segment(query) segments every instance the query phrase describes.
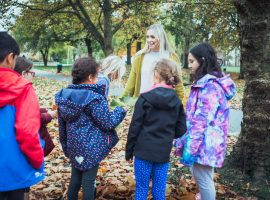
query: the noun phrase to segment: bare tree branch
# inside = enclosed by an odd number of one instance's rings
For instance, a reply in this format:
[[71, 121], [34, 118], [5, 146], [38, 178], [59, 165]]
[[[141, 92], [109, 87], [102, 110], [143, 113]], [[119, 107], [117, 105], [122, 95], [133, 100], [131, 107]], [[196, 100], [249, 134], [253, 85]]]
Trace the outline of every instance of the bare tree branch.
[[87, 12], [81, 3], [80, 0], [76, 0], [76, 2], [71, 1], [73, 0], [68, 0], [68, 1], [70, 5], [76, 13], [76, 15], [83, 23], [83, 24], [91, 30], [92, 30], [92, 34], [95, 38], [100, 44], [104, 44], [103, 38], [100, 32], [99, 32], [94, 24], [90, 18]]
[[162, 1], [160, 0], [128, 0], [124, 1], [120, 3], [112, 2], [112, 5], [113, 3], [115, 9], [120, 8], [124, 6], [128, 6], [135, 3], [137, 4], [140, 3], [152, 3], [150, 2], [155, 3], [155, 2], [158, 3]]
[[233, 0], [229, 0], [222, 2], [223, 3], [213, 1], [207, 0], [202, 1], [202, 0], [195, 2], [188, 2], [181, 0], [183, 1], [175, 0], [167, 0], [166, 3], [171, 4], [171, 3], [173, 4], [177, 4], [182, 3], [188, 5], [207, 5], [205, 4], [214, 5], [230, 5], [234, 6], [233, 4]]
[[99, 28], [100, 28], [103, 33], [104, 31], [104, 30], [102, 26], [101, 21], [102, 11], [104, 10], [101, 9], [99, 14], [98, 21]]
[[57, 6], [53, 6], [53, 8], [52, 9], [48, 9], [44, 8], [49, 6], [45, 5], [47, 6], [43, 6], [39, 7], [23, 3], [21, 3], [17, 2], [16, 5], [23, 8], [27, 8], [34, 11], [42, 11], [50, 13], [63, 13], [76, 14], [73, 11], [69, 10], [64, 10], [64, 9], [69, 7], [69, 5], [67, 4], [58, 4]]

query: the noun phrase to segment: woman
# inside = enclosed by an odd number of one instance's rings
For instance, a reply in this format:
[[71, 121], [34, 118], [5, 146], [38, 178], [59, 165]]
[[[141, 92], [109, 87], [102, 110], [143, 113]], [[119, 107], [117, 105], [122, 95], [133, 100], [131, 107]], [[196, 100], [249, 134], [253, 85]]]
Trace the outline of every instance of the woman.
[[[128, 81], [122, 96], [128, 96], [137, 97], [141, 94], [149, 90], [154, 83], [153, 78], [153, 69], [155, 64], [159, 59], [164, 58], [170, 59], [176, 62], [179, 66], [178, 70], [181, 75], [181, 71], [179, 59], [175, 52], [169, 43], [168, 39], [162, 25], [156, 24], [150, 26], [147, 30], [145, 47], [140, 51], [139, 51], [135, 57], [129, 77]], [[176, 92], [182, 101], [184, 97], [184, 89], [182, 81], [176, 86]], [[179, 76], [180, 80], [183, 79]]]

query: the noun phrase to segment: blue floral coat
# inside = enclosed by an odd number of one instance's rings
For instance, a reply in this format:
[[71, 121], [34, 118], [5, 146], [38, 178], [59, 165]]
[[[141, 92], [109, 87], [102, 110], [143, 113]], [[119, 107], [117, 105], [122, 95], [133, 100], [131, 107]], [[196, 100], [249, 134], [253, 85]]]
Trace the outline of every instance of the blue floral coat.
[[96, 84], [81, 84], [77, 85], [73, 85], [69, 85], [67, 89], [63, 89], [56, 94], [56, 105], [58, 106], [59, 122], [59, 128], [60, 140], [64, 153], [70, 160], [74, 167], [80, 170], [86, 170], [95, 166], [108, 155], [111, 149], [115, 146], [118, 141], [118, 136], [114, 129], [122, 121], [125, 116], [125, 111], [122, 107], [117, 107], [110, 113], [106, 98], [104, 95], [104, 86]]

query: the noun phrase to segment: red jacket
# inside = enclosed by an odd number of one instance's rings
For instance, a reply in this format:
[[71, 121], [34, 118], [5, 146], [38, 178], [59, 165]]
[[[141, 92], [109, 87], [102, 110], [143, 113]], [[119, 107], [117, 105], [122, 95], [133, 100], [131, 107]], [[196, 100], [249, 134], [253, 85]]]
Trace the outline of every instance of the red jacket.
[[15, 114], [15, 122], [14, 126], [16, 130], [16, 139], [21, 151], [22, 151], [27, 158], [30, 164], [36, 169], [40, 168], [42, 165], [44, 156], [43, 151], [39, 139], [38, 133], [40, 126], [40, 110], [37, 97], [31, 83], [14, 71], [10, 69], [4, 68], [0, 68], [0, 108], [9, 105], [14, 106], [16, 111]]

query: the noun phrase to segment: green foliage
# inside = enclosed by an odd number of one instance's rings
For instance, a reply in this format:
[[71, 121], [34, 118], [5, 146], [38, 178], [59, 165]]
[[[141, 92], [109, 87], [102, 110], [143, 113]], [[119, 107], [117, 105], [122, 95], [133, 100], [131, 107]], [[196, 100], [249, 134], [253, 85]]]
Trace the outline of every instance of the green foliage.
[[[126, 30], [130, 31], [124, 35], [127, 36], [128, 41], [133, 40], [140, 37], [140, 29], [149, 25], [151, 20], [154, 19], [152, 11], [156, 4], [160, 2], [160, 0], [153, 0], [149, 1], [139, 0], [120, 1], [104, 0], [94, 0], [88, 1], [84, 0], [80, 1], [68, 0], [57, 0], [53, 1], [43, 0], [32, 0], [24, 4], [25, 7], [30, 7], [30, 9], [36, 12], [42, 12], [46, 20], [49, 16], [51, 24], [58, 24], [58, 26], [53, 26], [55, 35], [60, 36], [56, 33], [62, 32], [62, 37], [67, 38], [65, 33], [78, 33], [73, 35], [78, 36], [79, 39], [86, 38], [90, 39], [92, 42], [96, 41], [102, 49], [105, 55], [111, 54], [113, 50], [112, 43], [113, 36], [120, 30]], [[121, 46], [124, 40], [124, 36], [116, 46]], [[128, 23], [128, 28], [124, 25]], [[89, 50], [92, 47], [87, 46]], [[76, 44], [78, 41], [74, 40]]]
[[144, 40], [146, 32], [146, 28], [153, 24], [157, 22], [157, 18], [160, 13], [159, 7], [160, 3], [155, 2], [151, 2], [147, 4], [140, 4], [136, 6], [129, 10], [129, 18], [126, 19], [125, 22], [120, 30], [115, 34], [113, 42], [114, 49], [115, 53], [122, 49], [125, 49], [127, 44], [129, 43], [133, 43], [135, 41], [140, 41]]
[[[82, 27], [81, 23], [74, 17], [72, 18], [64, 12], [56, 16], [54, 13], [49, 13], [45, 10], [48, 8], [48, 4], [38, 4], [41, 2], [36, 0], [28, 1], [33, 7], [28, 6], [21, 9], [21, 15], [17, 18], [16, 23], [13, 27], [13, 33], [15, 37], [20, 45], [22, 50], [35, 53], [39, 52], [42, 54], [44, 65], [46, 65], [50, 54], [50, 49], [55, 49], [51, 53], [52, 57], [54, 58], [58, 57], [60, 62], [66, 61], [67, 50], [64, 46], [64, 42], [71, 45], [77, 43], [75, 42], [86, 34], [81, 33]], [[53, 7], [58, 7], [60, 3], [51, 2], [47, 2]]]
[[[57, 71], [57, 67], [55, 66], [35, 66], [34, 64], [34, 69], [42, 70], [44, 71], [51, 72], [55, 73]], [[72, 66], [70, 65], [68, 66], [62, 66], [62, 72], [65, 76], [66, 75], [70, 76], [72, 68]]]
[[53, 61], [54, 61], [58, 62], [63, 63], [65, 59], [65, 63], [66, 62], [68, 51], [67, 46], [63, 43], [57, 43], [53, 49], [51, 50], [50, 55]]
[[[202, 1], [194, 0], [188, 0], [184, 1], [179, 1], [175, 4], [169, 3], [164, 5], [163, 13], [160, 18], [166, 24], [166, 28], [171, 31], [174, 36], [175, 34], [175, 43], [178, 47], [184, 44], [188, 39], [191, 45], [199, 42], [206, 41], [210, 42], [213, 46], [218, 48], [226, 52], [230, 51], [239, 45], [238, 24], [238, 19], [236, 11], [234, 7], [233, 2], [229, 1], [219, 0]], [[182, 48], [183, 52], [185, 50]]]
[[[93, 40], [92, 40], [91, 44], [92, 50], [92, 55], [96, 60], [100, 60], [104, 58], [105, 56], [105, 55], [100, 45], [97, 41]], [[74, 44], [75, 49], [74, 50], [75, 55], [79, 55], [79, 56], [83, 55], [87, 55], [88, 51], [87, 53], [87, 47], [85, 42], [84, 39], [79, 39], [81, 40], [78, 40], [76, 44]]]
[[[49, 23], [39, 21], [29, 10], [25, 10], [22, 15], [18, 20], [17, 19], [16, 25], [13, 29], [13, 31], [14, 35], [22, 50], [27, 51], [32, 51], [33, 53], [40, 52], [42, 52], [41, 53], [43, 57], [44, 65], [47, 65], [49, 50], [50, 48], [54, 46], [55, 42], [55, 40], [52, 29], [48, 24]], [[33, 19], [30, 24], [29, 22], [29, 18]]]
[[[135, 41], [144, 41], [145, 29], [150, 25], [157, 22], [162, 22], [171, 33], [175, 44], [179, 53], [183, 53], [187, 51], [186, 49], [196, 43], [203, 41], [207, 41], [220, 50], [225, 54], [236, 46], [238, 46], [239, 41], [238, 34], [238, 18], [234, 7], [231, 1], [221, 0], [197, 1], [199, 0], [178, 0], [171, 3], [167, 1], [139, 1], [130, 0], [128, 4], [127, 1], [94, 0], [88, 1], [57, 0], [53, 1], [41, 0], [29, 0], [22, 9], [22, 15], [18, 20], [14, 29], [20, 29], [15, 36], [19, 38], [22, 45], [28, 50], [39, 51], [36, 49], [46, 43], [53, 45], [58, 42], [65, 42], [79, 49], [78, 52], [86, 53], [87, 46], [83, 44], [86, 38], [90, 39], [94, 57], [101, 59], [110, 52], [110, 47], [116, 53], [123, 49], [126, 49], [126, 45]], [[31, 35], [33, 45], [30, 45], [28, 40], [20, 40], [21, 35]], [[28, 23], [31, 18], [31, 24]]]
[[222, 69], [226, 68], [226, 72], [232, 72], [239, 73], [240, 71], [240, 67], [228, 66], [222, 66]]
[[15, 2], [16, 4], [16, 0], [0, 0], [0, 11], [1, 15], [0, 24], [0, 29], [1, 27], [5, 29], [5, 30], [9, 30], [11, 25], [14, 23], [14, 18], [15, 20], [18, 9], [16, 9]]

